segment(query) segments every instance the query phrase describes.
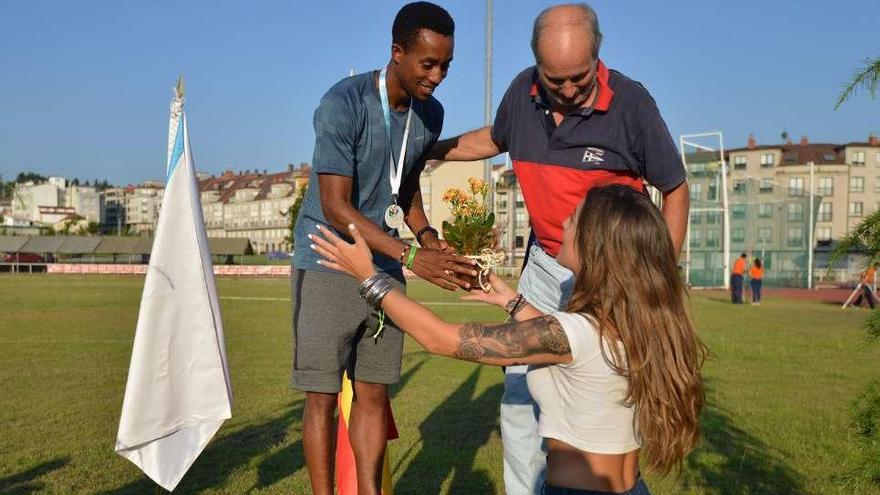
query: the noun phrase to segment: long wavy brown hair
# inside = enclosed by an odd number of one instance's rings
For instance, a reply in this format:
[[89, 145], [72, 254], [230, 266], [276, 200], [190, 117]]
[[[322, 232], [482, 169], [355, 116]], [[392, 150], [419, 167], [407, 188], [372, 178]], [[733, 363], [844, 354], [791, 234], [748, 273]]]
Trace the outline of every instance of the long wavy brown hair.
[[[610, 366], [627, 379], [628, 389], [625, 405], [634, 407], [637, 433], [649, 469], [664, 475], [674, 468], [680, 473], [683, 459], [696, 444], [700, 435], [699, 415], [704, 402], [701, 367], [709, 351], [697, 336], [685, 302], [687, 295], [679, 274], [672, 241], [664, 218], [646, 195], [627, 186], [614, 185], [591, 189], [577, 218], [575, 242], [580, 264], [568, 310], [593, 316], [597, 323], [603, 356]], [[603, 344], [622, 341], [623, 356], [618, 345]]]

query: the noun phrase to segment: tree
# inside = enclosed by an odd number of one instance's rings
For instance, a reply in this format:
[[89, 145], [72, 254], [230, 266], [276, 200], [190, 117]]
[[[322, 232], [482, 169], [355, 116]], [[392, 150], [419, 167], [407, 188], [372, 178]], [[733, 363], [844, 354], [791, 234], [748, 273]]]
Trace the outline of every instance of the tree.
[[81, 222], [86, 219], [80, 215], [75, 214], [70, 217], [64, 220], [62, 224], [62, 229], [58, 232], [63, 235], [82, 235], [86, 229], [81, 225]]
[[12, 197], [13, 191], [15, 184], [11, 182], [7, 181], [2, 173], [0, 173], [0, 200]]
[[[852, 425], [859, 442], [859, 459], [852, 475], [880, 485], [880, 377], [876, 377], [852, 405]], [[831, 253], [829, 268], [850, 250], [862, 250], [866, 256], [865, 268], [880, 263], [880, 209], [867, 217], [843, 238]], [[873, 59], [867, 58], [838, 97], [835, 110], [860, 90], [866, 89], [873, 100], [876, 96], [877, 89], [880, 84], [880, 58]], [[880, 337], [880, 311], [875, 310], [866, 319], [863, 325], [866, 337], [866, 344], [875, 343]]]
[[868, 58], [863, 59], [862, 65], [855, 73], [851, 82], [847, 84], [838, 96], [835, 109], [837, 109], [859, 91], [864, 90], [868, 91], [872, 99], [876, 97], [878, 86], [880, 86], [880, 57], [874, 59]]
[[17, 175], [15, 182], [18, 183], [23, 183], [31, 181], [37, 184], [45, 182], [48, 180], [45, 176], [31, 172], [22, 172]]
[[289, 220], [289, 234], [283, 239], [295, 248], [295, 229], [297, 218], [303, 202], [304, 197], [308, 189], [307, 183], [300, 191], [293, 204], [288, 208], [286, 212], [282, 212], [282, 215], [287, 216]]

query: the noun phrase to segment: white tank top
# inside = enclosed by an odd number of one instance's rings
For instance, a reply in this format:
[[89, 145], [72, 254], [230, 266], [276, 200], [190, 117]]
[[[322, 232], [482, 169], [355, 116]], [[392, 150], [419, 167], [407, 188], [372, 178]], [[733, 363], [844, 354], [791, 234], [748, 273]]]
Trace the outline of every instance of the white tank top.
[[598, 333], [592, 321], [581, 314], [558, 312], [553, 315], [561, 324], [568, 339], [573, 359], [571, 363], [555, 365], [534, 365], [529, 367], [527, 378], [529, 391], [540, 408], [539, 433], [542, 437], [560, 440], [583, 451], [602, 454], [622, 454], [639, 448], [635, 424], [633, 408], [622, 405], [628, 386], [626, 379], [614, 371], [603, 359]]

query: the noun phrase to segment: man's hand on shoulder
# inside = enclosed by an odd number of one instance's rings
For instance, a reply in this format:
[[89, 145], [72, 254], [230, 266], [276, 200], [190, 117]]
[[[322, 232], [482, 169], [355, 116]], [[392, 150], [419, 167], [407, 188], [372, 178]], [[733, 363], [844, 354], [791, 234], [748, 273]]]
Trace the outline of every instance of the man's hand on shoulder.
[[506, 150], [501, 150], [497, 144], [492, 140], [492, 126], [487, 126], [452, 138], [438, 141], [428, 155], [429, 159], [452, 161], [470, 161], [490, 158], [497, 155]]

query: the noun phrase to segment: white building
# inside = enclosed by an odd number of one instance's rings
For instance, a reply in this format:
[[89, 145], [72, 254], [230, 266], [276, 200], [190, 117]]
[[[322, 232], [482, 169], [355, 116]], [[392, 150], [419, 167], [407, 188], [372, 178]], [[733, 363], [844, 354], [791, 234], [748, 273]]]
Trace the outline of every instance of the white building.
[[157, 181], [148, 181], [136, 186], [130, 186], [125, 189], [125, 225], [129, 232], [138, 235], [153, 235], [155, 232], [158, 215], [164, 193], [164, 184]]
[[66, 188], [65, 201], [65, 206], [75, 209], [75, 214], [81, 216], [89, 223], [102, 223], [103, 219], [101, 214], [102, 210], [101, 205], [101, 196], [95, 187], [89, 186], [70, 185]]
[[16, 184], [13, 194], [12, 203], [12, 217], [19, 222], [41, 223], [40, 207], [65, 207], [65, 179], [58, 177], [51, 177], [48, 182], [37, 184], [30, 181], [22, 184]]

